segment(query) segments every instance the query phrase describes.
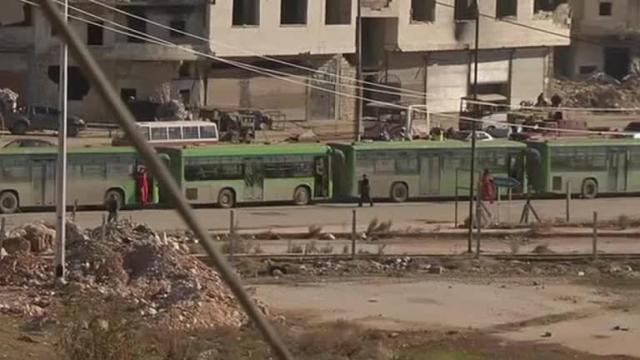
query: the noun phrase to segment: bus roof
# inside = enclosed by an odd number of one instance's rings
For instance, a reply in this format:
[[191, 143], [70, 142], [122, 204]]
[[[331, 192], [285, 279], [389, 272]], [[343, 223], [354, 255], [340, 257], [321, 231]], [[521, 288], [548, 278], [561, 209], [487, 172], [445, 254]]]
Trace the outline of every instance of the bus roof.
[[[470, 141], [452, 140], [436, 141], [428, 140], [418, 140], [416, 141], [373, 142], [351, 143], [336, 143], [336, 145], [340, 145], [352, 147], [356, 150], [406, 150], [419, 149], [468, 148], [472, 145]], [[519, 142], [506, 140], [495, 139], [488, 141], [477, 141], [476, 144], [478, 148], [523, 148], [527, 145]]]
[[[70, 154], [111, 154], [134, 153], [137, 151], [131, 147], [122, 147], [100, 146], [92, 147], [86, 146], [88, 147], [71, 147], [66, 151]], [[50, 155], [48, 154], [55, 155], [59, 152], [57, 147], [34, 147], [30, 148], [26, 147], [24, 148], [12, 148], [0, 149], [0, 156], [5, 155]]]
[[276, 144], [272, 145], [254, 144], [248, 145], [218, 145], [198, 147], [187, 147], [183, 148], [169, 147], [159, 147], [159, 149], [172, 149], [181, 151], [184, 156], [244, 156], [267, 155], [287, 155], [323, 154], [328, 151], [329, 147], [323, 144]]
[[559, 138], [530, 141], [527, 143], [534, 144], [544, 144], [550, 147], [556, 147], [589, 146], [640, 146], [640, 139], [624, 138], [572, 138], [568, 137], [566, 138]]

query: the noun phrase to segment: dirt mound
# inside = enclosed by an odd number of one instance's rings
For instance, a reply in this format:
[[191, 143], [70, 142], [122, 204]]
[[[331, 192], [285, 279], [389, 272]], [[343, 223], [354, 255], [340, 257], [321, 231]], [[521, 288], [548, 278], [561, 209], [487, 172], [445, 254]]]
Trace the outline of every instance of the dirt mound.
[[[152, 323], [171, 328], [211, 327], [228, 326], [238, 327], [245, 323], [246, 319], [232, 298], [216, 272], [186, 252], [172, 236], [159, 236], [147, 226], [124, 221], [108, 224], [103, 232], [102, 227], [81, 232], [75, 226], [71, 227], [67, 250], [68, 285], [59, 293], [50, 292], [53, 281], [53, 268], [51, 259], [45, 259], [29, 251], [16, 252], [0, 259], [0, 285], [9, 287], [28, 286], [56, 299], [63, 295], [99, 296], [105, 299], [119, 299], [127, 303], [130, 311], [134, 311], [146, 318]], [[21, 238], [17, 232], [15, 238], [25, 241], [26, 231]]]
[[551, 86], [551, 93], [560, 95], [563, 99], [562, 106], [568, 107], [625, 108], [635, 108], [640, 107], [640, 93], [637, 92], [637, 86], [640, 85], [640, 77], [634, 75], [630, 75], [622, 81], [617, 80], [600, 73], [596, 73], [582, 80], [553, 80]]

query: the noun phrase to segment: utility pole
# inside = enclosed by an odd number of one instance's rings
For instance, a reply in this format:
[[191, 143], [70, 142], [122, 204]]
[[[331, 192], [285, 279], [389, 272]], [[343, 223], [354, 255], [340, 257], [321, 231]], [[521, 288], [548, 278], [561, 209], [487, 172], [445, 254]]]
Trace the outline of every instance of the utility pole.
[[354, 141], [358, 142], [361, 141], [362, 129], [363, 103], [363, 86], [362, 53], [362, 15], [361, 0], [357, 0], [356, 35], [356, 76], [357, 82], [355, 104]]
[[[55, 275], [56, 281], [64, 281], [66, 273], [65, 264], [66, 220], [66, 178], [67, 156], [67, 104], [68, 82], [67, 70], [68, 68], [68, 51], [66, 43], [60, 37], [60, 55], [59, 78], [59, 108], [58, 153], [56, 171], [56, 237], [55, 260]], [[68, 22], [68, 0], [64, 0], [64, 19]], [[42, 176], [47, 176], [46, 173]]]
[[469, 217], [468, 240], [468, 253], [472, 252], [473, 233], [474, 219], [474, 199], [475, 187], [477, 184], [475, 173], [476, 145], [476, 130], [477, 120], [479, 120], [479, 114], [477, 101], [478, 91], [478, 66], [479, 42], [480, 20], [480, 12], [477, 0], [474, 0], [472, 7], [473, 6], [475, 13], [475, 35], [474, 58], [474, 71], [473, 94], [474, 103], [472, 108], [474, 121], [471, 121], [472, 131], [470, 169], [469, 204]]

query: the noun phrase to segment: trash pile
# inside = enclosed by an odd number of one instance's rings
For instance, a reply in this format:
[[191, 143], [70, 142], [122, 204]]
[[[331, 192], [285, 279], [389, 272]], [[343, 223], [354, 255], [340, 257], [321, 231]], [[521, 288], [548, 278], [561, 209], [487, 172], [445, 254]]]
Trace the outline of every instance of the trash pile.
[[551, 94], [558, 94], [563, 100], [561, 105], [567, 107], [598, 108], [640, 108], [640, 94], [636, 91], [640, 83], [640, 77], [637, 75], [630, 75], [621, 81], [615, 79], [602, 73], [596, 73], [591, 75], [583, 80], [553, 80], [551, 86]]
[[[216, 272], [189, 254], [182, 244], [171, 236], [160, 236], [146, 226], [126, 221], [119, 221], [100, 228], [81, 231], [73, 224], [68, 224], [67, 251], [68, 284], [62, 287], [54, 287], [52, 259], [38, 255], [32, 246], [24, 246], [12, 252], [7, 251], [0, 261], [0, 285], [14, 292], [2, 290], [2, 295], [14, 294], [13, 301], [0, 296], [0, 312], [28, 314], [35, 298], [41, 303], [53, 303], [65, 296], [80, 296], [123, 301], [129, 311], [134, 311], [148, 320], [164, 328], [179, 329], [199, 327], [242, 326], [246, 319]], [[40, 229], [35, 232], [25, 231], [9, 238], [22, 239], [23, 244], [45, 242], [42, 238], [47, 238], [52, 234], [43, 227], [30, 224], [23, 227]], [[15, 304], [22, 301], [23, 308], [15, 309]]]

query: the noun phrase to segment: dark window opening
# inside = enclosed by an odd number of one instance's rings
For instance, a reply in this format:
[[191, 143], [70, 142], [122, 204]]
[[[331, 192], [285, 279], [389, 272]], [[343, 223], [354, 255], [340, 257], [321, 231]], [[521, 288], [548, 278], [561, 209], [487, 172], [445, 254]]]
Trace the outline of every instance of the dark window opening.
[[327, 25], [347, 25], [351, 23], [351, 18], [352, 14], [351, 10], [352, 6], [352, 0], [326, 0], [326, 5], [325, 12], [326, 16], [325, 23]]
[[[67, 99], [75, 101], [82, 100], [88, 93], [90, 89], [90, 83], [84, 75], [79, 67], [75, 66], [69, 66], [67, 71], [68, 75], [68, 94]], [[50, 80], [56, 84], [59, 84], [60, 70], [60, 66], [48, 66], [48, 76]]]
[[120, 90], [120, 94], [121, 98], [124, 102], [128, 102], [133, 101], [137, 98], [137, 93], [136, 89], [130, 88], [123, 88]]
[[96, 24], [87, 24], [87, 45], [103, 45], [104, 37], [104, 33], [103, 28], [99, 25], [102, 25], [102, 22], [96, 22]]
[[611, 16], [612, 14], [612, 3], [610, 2], [600, 2], [599, 7], [599, 15], [602, 16]]
[[135, 43], [142, 43], [145, 41], [138, 37], [142, 36], [139, 32], [147, 34], [147, 23], [142, 19], [146, 18], [145, 13], [139, 10], [135, 11], [129, 11], [133, 14], [139, 18], [127, 16], [127, 26], [133, 30], [138, 31], [133, 34], [137, 37], [131, 36], [128, 37], [128, 42]]
[[455, 0], [454, 16], [455, 20], [461, 21], [462, 20], [475, 20], [477, 16], [476, 11], [475, 0]]
[[534, 13], [538, 13], [543, 11], [546, 12], [551, 12], [555, 11], [557, 7], [561, 4], [567, 3], [568, 0], [535, 0], [534, 3]]
[[182, 78], [186, 78], [191, 77], [191, 64], [187, 62], [184, 62], [179, 68], [178, 73], [179, 71], [179, 77]]
[[307, 23], [307, 0], [281, 0], [281, 25], [303, 25]]
[[190, 104], [191, 91], [187, 89], [182, 89], [184, 90], [180, 90], [179, 93], [181, 99], [183, 103], [186, 107], [189, 103]]
[[233, 5], [232, 26], [255, 26], [259, 25], [260, 11], [260, 4], [259, 0], [233, 0]]
[[184, 20], [172, 20], [170, 23], [170, 27], [171, 29], [169, 33], [169, 36], [173, 38], [180, 38], [185, 37], [186, 27], [186, 21]]
[[589, 65], [587, 66], [580, 66], [579, 71], [580, 74], [585, 75], [594, 73], [597, 69], [597, 66], [593, 65]]
[[625, 47], [606, 47], [604, 50], [604, 72], [608, 75], [620, 80], [629, 74], [631, 63], [630, 49]]
[[496, 18], [513, 17], [517, 17], [517, 0], [497, 0], [496, 5]]
[[431, 22], [435, 21], [435, 0], [411, 0], [411, 20], [415, 22]]

